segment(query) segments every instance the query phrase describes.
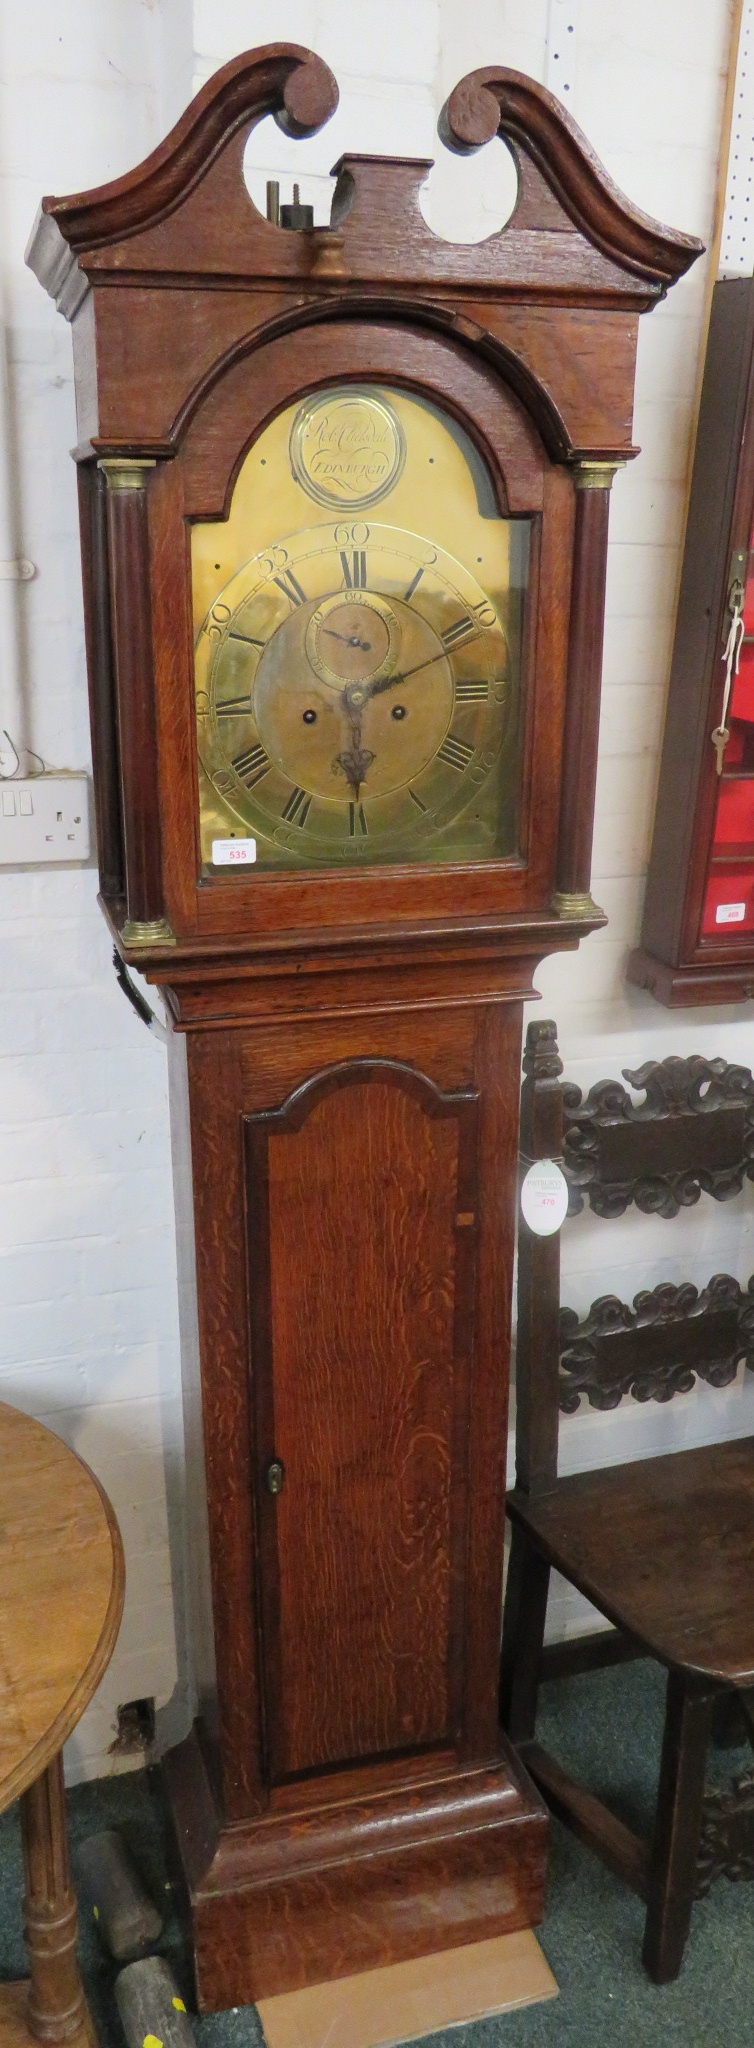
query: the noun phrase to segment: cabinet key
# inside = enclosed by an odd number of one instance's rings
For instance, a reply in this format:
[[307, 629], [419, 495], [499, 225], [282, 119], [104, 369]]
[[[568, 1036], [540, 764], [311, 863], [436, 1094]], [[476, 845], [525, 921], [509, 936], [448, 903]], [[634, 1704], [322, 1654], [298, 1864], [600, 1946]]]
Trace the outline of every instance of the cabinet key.
[[730, 737], [730, 730], [725, 726], [719, 726], [712, 731], [710, 736], [716, 755], [716, 771], [719, 777], [722, 773], [725, 751]]

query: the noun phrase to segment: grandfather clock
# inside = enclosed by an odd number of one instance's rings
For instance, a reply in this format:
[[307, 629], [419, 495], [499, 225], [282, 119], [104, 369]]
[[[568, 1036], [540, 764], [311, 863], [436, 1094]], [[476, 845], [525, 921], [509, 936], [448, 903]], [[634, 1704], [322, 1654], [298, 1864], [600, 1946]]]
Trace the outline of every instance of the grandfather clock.
[[249, 130], [269, 111], [290, 135], [311, 134], [333, 113], [338, 90], [321, 59], [283, 44], [242, 55], [211, 79], [165, 142], [138, 169], [103, 189], [43, 203], [27, 259], [73, 325], [79, 419], [78, 468], [102, 905], [120, 953], [162, 988], [171, 1017], [170, 1070], [181, 1263], [191, 1585], [199, 1718], [165, 1767], [203, 2010], [532, 1924], [541, 1912], [547, 1816], [497, 1727], [507, 1382], [522, 1007], [538, 960], [603, 922], [589, 892], [609, 483], [630, 455], [636, 323], [699, 253], [699, 243], [655, 225], [620, 196], [557, 101], [525, 76], [493, 67], [462, 80], [443, 111], [442, 139], [461, 152], [503, 135], [516, 161], [519, 194], [509, 225], [477, 246], [453, 246], [429, 232], [418, 205], [427, 162], [348, 155], [339, 164], [330, 227], [313, 229], [301, 207], [265, 220], [249, 198], [241, 168]]

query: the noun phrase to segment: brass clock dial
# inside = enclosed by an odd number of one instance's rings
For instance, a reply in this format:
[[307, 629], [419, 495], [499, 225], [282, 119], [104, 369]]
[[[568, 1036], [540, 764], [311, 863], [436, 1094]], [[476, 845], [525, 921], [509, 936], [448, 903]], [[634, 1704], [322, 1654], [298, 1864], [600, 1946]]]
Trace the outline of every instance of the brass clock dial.
[[[252, 839], [257, 865], [289, 866], [491, 856], [511, 850], [511, 801], [506, 812], [504, 781], [511, 789], [517, 769], [518, 649], [511, 650], [499, 607], [466, 562], [425, 532], [377, 515], [344, 518], [324, 510], [318, 472], [316, 524], [298, 475], [293, 486], [309, 517], [242, 561], [220, 585], [199, 626], [196, 647], [197, 715], [203, 798], [203, 848], [210, 867], [229, 839]], [[391, 512], [406, 495], [412, 445], [411, 420], [404, 421], [399, 480], [389, 490]], [[511, 522], [486, 518], [486, 525], [509, 529]], [[390, 410], [382, 398], [380, 427]]]

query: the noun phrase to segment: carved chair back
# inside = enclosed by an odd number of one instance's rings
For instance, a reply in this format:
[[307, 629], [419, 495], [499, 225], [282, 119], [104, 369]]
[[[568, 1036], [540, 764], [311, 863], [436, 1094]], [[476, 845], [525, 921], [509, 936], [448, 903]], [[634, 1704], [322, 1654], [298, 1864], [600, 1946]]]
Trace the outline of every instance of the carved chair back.
[[[521, 1123], [522, 1173], [536, 1159], [558, 1160], [568, 1183], [570, 1216], [589, 1206], [598, 1217], [618, 1218], [632, 1205], [645, 1213], [673, 1217], [707, 1193], [720, 1202], [732, 1198], [754, 1174], [754, 1077], [747, 1068], [697, 1056], [651, 1061], [622, 1076], [640, 1096], [638, 1102], [618, 1080], [599, 1081], [584, 1098], [578, 1087], [563, 1080], [554, 1022], [531, 1022], [526, 1037]], [[616, 1408], [626, 1395], [663, 1402], [703, 1381], [720, 1388], [733, 1380], [742, 1359], [754, 1370], [754, 1274], [744, 1289], [730, 1274], [715, 1274], [701, 1291], [691, 1284], [666, 1283], [639, 1293], [629, 1305], [613, 1295], [598, 1296], [583, 1319], [560, 1303], [560, 1236], [537, 1237], [520, 1219], [517, 1369], [517, 1488], [526, 1494], [551, 1488], [557, 1477], [558, 1417], [575, 1413], [583, 1400], [601, 1410]]]

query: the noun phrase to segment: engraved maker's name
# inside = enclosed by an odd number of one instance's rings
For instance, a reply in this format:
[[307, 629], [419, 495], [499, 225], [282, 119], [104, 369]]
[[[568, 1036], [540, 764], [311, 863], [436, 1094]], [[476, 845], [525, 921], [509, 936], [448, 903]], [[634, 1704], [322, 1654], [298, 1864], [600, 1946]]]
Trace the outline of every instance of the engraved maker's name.
[[363, 411], [344, 418], [340, 414], [323, 414], [310, 431], [307, 466], [313, 480], [324, 482], [337, 479], [341, 487], [359, 494], [379, 487], [390, 471], [396, 453], [388, 427]]

